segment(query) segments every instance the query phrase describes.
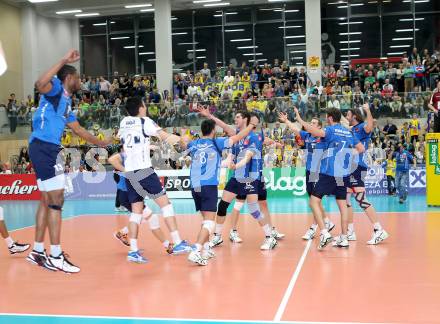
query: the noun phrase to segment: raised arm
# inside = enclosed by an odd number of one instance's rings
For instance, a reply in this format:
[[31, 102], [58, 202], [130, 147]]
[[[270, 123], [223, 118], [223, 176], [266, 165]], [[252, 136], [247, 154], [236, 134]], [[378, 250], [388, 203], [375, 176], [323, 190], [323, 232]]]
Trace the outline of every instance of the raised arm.
[[238, 142], [249, 134], [258, 124], [258, 122], [259, 122], [257, 117], [253, 116], [248, 126], [242, 130], [237, 134], [229, 137], [229, 146], [231, 146], [236, 143]]
[[294, 110], [296, 115], [296, 119], [306, 131], [310, 133], [312, 136], [317, 137], [325, 137], [325, 131], [316, 127], [311, 125], [312, 124], [307, 123], [304, 121], [302, 119], [297, 108], [295, 106]]
[[369, 134], [370, 133], [372, 132], [374, 125], [373, 126], [374, 120], [372, 115], [368, 104], [364, 104], [363, 107], [364, 112], [365, 110], [366, 116], [366, 124], [364, 127], [365, 132]]
[[108, 145], [112, 142], [112, 138], [101, 140], [91, 134], [86, 130], [82, 127], [80, 125], [77, 120], [73, 122], [67, 124], [67, 126], [78, 136], [90, 143], [101, 147], [104, 147]]
[[52, 85], [51, 80], [65, 64], [73, 63], [79, 60], [80, 56], [78, 51], [71, 49], [61, 60], [54, 65], [48, 70], [37, 80], [35, 84], [35, 88], [40, 92], [38, 93], [44, 94], [48, 93], [52, 89]]
[[298, 135], [300, 133], [300, 129], [293, 123], [289, 120], [287, 114], [283, 112], [279, 112], [281, 113], [278, 113], [279, 120], [284, 123], [293, 131], [295, 135]]
[[199, 112], [205, 118], [213, 120], [216, 124], [217, 125], [223, 129], [227, 135], [231, 137], [235, 135], [236, 135], [235, 129], [228, 125], [224, 122], [211, 114], [208, 107], [205, 107], [200, 105], [198, 106], [197, 106], [195, 110]]
[[243, 159], [242, 159], [236, 164], [232, 164], [231, 167], [233, 169], [238, 169], [245, 166], [251, 160], [254, 155], [254, 152], [251, 150], [247, 150]]

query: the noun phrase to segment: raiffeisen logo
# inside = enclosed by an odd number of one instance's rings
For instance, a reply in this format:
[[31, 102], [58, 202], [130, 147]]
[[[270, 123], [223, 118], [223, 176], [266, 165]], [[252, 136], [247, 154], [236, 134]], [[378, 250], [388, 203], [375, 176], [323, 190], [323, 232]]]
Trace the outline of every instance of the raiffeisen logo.
[[274, 191], [292, 191], [292, 195], [297, 196], [302, 196], [306, 194], [306, 180], [305, 176], [281, 176], [276, 179], [275, 172], [270, 170], [269, 174], [269, 178], [265, 176], [266, 189]]

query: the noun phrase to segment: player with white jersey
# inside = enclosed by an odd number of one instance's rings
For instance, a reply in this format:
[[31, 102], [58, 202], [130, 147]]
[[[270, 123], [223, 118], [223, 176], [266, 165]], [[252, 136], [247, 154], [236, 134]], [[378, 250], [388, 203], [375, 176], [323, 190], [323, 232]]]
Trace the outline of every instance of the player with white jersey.
[[177, 226], [173, 207], [170, 202], [162, 185], [159, 178], [152, 167], [150, 156], [150, 136], [156, 136], [172, 145], [177, 144], [180, 140], [179, 136], [168, 134], [149, 118], [146, 115], [147, 109], [143, 100], [139, 97], [132, 97], [127, 100], [126, 107], [129, 116], [124, 118], [120, 124], [119, 135], [126, 157], [124, 164], [125, 172], [124, 176], [127, 180], [127, 187], [128, 199], [132, 206], [132, 211], [130, 216], [129, 225], [130, 250], [127, 257], [128, 262], [142, 263], [146, 263], [147, 261], [139, 250], [137, 242], [139, 226], [143, 218], [144, 200], [147, 196], [154, 201], [160, 208], [175, 245], [174, 250], [182, 253], [191, 251], [191, 249], [187, 242], [181, 239]]

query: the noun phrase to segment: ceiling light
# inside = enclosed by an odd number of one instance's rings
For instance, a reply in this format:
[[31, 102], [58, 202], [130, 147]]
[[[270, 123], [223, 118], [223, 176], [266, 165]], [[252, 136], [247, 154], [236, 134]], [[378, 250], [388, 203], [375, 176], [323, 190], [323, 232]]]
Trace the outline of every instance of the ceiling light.
[[337, 1], [339, 2], [333, 2], [327, 4], [329, 5], [344, 4], [348, 3], [345, 1]]
[[283, 8], [261, 8], [258, 10], [263, 11], [272, 11], [279, 10], [283, 10]]
[[178, 20], [178, 18], [176, 17], [171, 17], [171, 20]]
[[111, 40], [119, 40], [124, 39], [128, 39], [131, 37], [126, 36], [123, 36], [119, 37], [112, 37]]
[[[399, 21], [413, 21], [413, 19], [414, 18], [403, 18], [399, 19]], [[417, 21], [423, 20], [426, 18], [415, 18], [414, 20]]]
[[197, 57], [195, 58], [197, 59], [206, 59], [206, 56], [199, 56]]
[[291, 44], [286, 44], [286, 46], [304, 46], [307, 44], [305, 43], [289, 43]]
[[[398, 32], [413, 32], [413, 31], [412, 27], [411, 29], [398, 29], [394, 31]], [[419, 31], [420, 30], [416, 28], [415, 31]]]
[[357, 54], [352, 54], [348, 55], [339, 55], [342, 57], [358, 57], [361, 55]]
[[246, 56], [254, 56], [255, 55], [256, 56], [260, 56], [264, 54], [262, 53], [254, 53], [256, 54], [252, 53], [245, 53], [241, 55]]
[[268, 0], [269, 3], [280, 2], [284, 2], [287, 0]]
[[154, 52], [140, 52], [139, 55], [153, 55], [156, 53]]
[[268, 60], [269, 59], [262, 58], [260, 59], [255, 59], [257, 60], [251, 59], [247, 61], [251, 62], [258, 62], [259, 61], [264, 62]]
[[340, 33], [338, 34], [342, 36], [346, 35], [344, 36], [349, 35], [359, 35], [363, 33], [361, 32], [342, 32], [344, 33]]
[[242, 32], [246, 30], [244, 29], [231, 29], [227, 30], [223, 30], [226, 32]]
[[248, 38], [244, 39], [233, 39], [229, 41], [234, 42], [241, 42], [248, 41], [252, 41], [252, 39]]
[[361, 43], [361, 40], [351, 40], [349, 41], [341, 41], [338, 43], [344, 44], [357, 43]]
[[[105, 26], [108, 24], [105, 22], [101, 23], [96, 23], [92, 25], [94, 26]], [[113, 21], [111, 22], [109, 23], [111, 24], [115, 24], [115, 22]]]
[[153, 12], [156, 10], [154, 8], [151, 8], [147, 9], [141, 9], [140, 12]]
[[340, 48], [340, 51], [349, 51], [356, 50], [360, 50], [360, 48]]
[[[425, 3], [430, 2], [430, 0], [415, 0], [414, 3]], [[412, 1], [410, 0], [404, 0], [403, 2], [405, 3], [410, 2]]]
[[394, 45], [390, 46], [390, 48], [404, 48], [411, 47], [411, 45]]
[[38, 3], [51, 2], [55, 2], [59, 0], [29, 0], [29, 2], [34, 3]]
[[388, 56], [395, 55], [401, 55], [405, 53], [406, 52], [390, 52], [392, 53], [387, 53]]
[[187, 32], [175, 32], [177, 33], [172, 33], [173, 36], [178, 35], [186, 35], [189, 33]]
[[[134, 46], [124, 46], [125, 49], [133, 49], [136, 47]], [[139, 45], [138, 48], [143, 48], [144, 46], [143, 45]]]
[[178, 43], [178, 45], [191, 45], [198, 44], [198, 42], [181, 42], [183, 43]]
[[247, 49], [258, 48], [258, 46], [240, 46], [242, 47], [237, 47], [237, 49]]
[[83, 11], [81, 10], [68, 10], [64, 11], [59, 11], [55, 13], [59, 15], [66, 14], [76, 13], [80, 13]]
[[195, 52], [193, 51], [198, 52], [204, 52], [207, 50], [205, 49], [197, 49], [195, 50], [187, 50], [187, 52]]
[[306, 50], [292, 50], [294, 51], [290, 51], [290, 53], [306, 53]]
[[195, 4], [206, 3], [215, 2], [219, 2], [223, 0], [196, 0], [192, 2]]
[[302, 55], [301, 57], [294, 57], [291, 59], [302, 60], [303, 59]]
[[299, 38], [303, 38], [306, 36], [304, 35], [297, 35], [293, 36], [287, 36], [283, 37], [286, 39]]
[[79, 14], [75, 14], [76, 17], [85, 17], [98, 16], [101, 14], [97, 13], [81, 13]]
[[357, 22], [347, 22], [337, 23], [340, 25], [346, 25], [363, 24], [363, 22], [359, 21], [355, 21]]
[[291, 9], [287, 10], [284, 10], [285, 13], [299, 12], [299, 10], [297, 9]]
[[155, 59], [149, 59], [146, 61], [150, 62], [154, 62], [157, 60]]
[[298, 25], [294, 26], [296, 25], [292, 26], [280, 26], [277, 28], [282, 29], [298, 28], [302, 28], [302, 26]]
[[220, 2], [216, 3], [212, 3], [202, 5], [205, 7], [211, 7], [224, 6], [228, 6], [231, 4], [228, 2]]
[[394, 41], [407, 40], [413, 40], [413, 37], [404, 37], [402, 38], [395, 38], [391, 39]]
[[131, 5], [127, 5], [124, 7], [128, 9], [137, 8], [146, 7], [150, 7], [153, 5], [149, 3], [147, 4], [139, 4]]
[[358, 3], [354, 4], [347, 5], [341, 6], [336, 7], [338, 8], [348, 8], [348, 6], [353, 7], [358, 6], [362, 6], [365, 4], [361, 3]]

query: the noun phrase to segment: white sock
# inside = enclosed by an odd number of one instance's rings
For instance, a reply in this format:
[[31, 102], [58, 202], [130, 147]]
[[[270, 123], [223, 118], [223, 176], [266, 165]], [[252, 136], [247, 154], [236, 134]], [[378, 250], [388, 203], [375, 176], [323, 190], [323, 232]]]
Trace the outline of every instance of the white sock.
[[320, 233], [323, 234], [328, 234], [328, 230], [326, 229], [322, 229]]
[[318, 225], [314, 223], [314, 224], [311, 225], [311, 227], [315, 232], [317, 230], [318, 226]]
[[130, 239], [130, 251], [134, 252], [138, 251], [137, 240], [138, 239]]
[[204, 243], [203, 248], [205, 250], [210, 250], [211, 248], [209, 244], [209, 242], [205, 242], [207, 243]]
[[33, 250], [37, 252], [44, 252], [44, 242], [34, 242], [34, 246]]
[[374, 223], [374, 229], [377, 230], [382, 230], [382, 227], [380, 223], [379, 222], [375, 222], [377, 223]]
[[6, 244], [9, 249], [14, 243], [13, 239], [9, 236], [8, 237], [4, 239]]
[[261, 227], [263, 228], [266, 238], [267, 237], [271, 236], [271, 228], [269, 224], [267, 224]]
[[166, 241], [162, 242], [163, 247], [168, 248], [168, 247], [170, 243], [168, 240], [164, 240]]
[[343, 240], [347, 239], [347, 235], [345, 234], [341, 234], [340, 237], [341, 240]]
[[348, 226], [348, 232], [354, 232], [354, 224], [353, 223], [349, 223]]
[[329, 218], [327, 216], [324, 220], [325, 224], [329, 224], [331, 222]]
[[129, 230], [128, 231], [128, 227], [125, 227], [123, 228], [119, 231], [123, 234], [128, 234]]
[[51, 245], [50, 248], [50, 252], [51, 256], [56, 257], [60, 256], [62, 252], [60, 245]]
[[216, 223], [215, 231], [215, 235], [220, 236], [222, 235], [222, 232], [224, 224], [222, 224]]
[[174, 243], [175, 244], [177, 245], [181, 243], [182, 241], [180, 237], [179, 233], [176, 229], [176, 231], [171, 232], [171, 237]]
[[202, 245], [198, 243], [195, 244], [197, 252], [201, 252], [202, 249]]

